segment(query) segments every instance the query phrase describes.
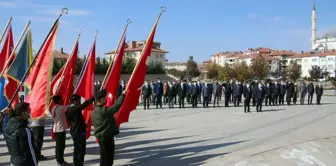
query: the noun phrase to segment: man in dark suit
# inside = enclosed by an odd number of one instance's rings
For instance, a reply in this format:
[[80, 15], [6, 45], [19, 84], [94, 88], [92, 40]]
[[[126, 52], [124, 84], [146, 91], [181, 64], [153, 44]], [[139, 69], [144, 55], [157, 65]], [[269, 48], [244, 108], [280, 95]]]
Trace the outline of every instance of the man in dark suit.
[[198, 92], [199, 94], [198, 90], [199, 90], [197, 86], [197, 84], [195, 81], [192, 86], [191, 84], [191, 98], [192, 108], [197, 108], [197, 104]]
[[239, 106], [239, 102], [238, 99], [240, 95], [240, 91], [238, 90], [240, 90], [238, 84], [234, 82], [232, 85], [232, 89], [233, 87], [232, 91], [233, 101], [234, 107]]
[[242, 98], [244, 87], [242, 83], [243, 82], [238, 82], [239, 90], [238, 104], [239, 107], [239, 105], [242, 101]]
[[279, 93], [280, 91], [279, 96], [279, 105], [284, 105], [284, 97], [286, 93], [286, 86], [284, 82], [282, 80], [281, 82], [280, 89]]
[[220, 91], [221, 90], [220, 85], [218, 82], [218, 80], [216, 80], [213, 84], [213, 94], [214, 100], [213, 107], [215, 108], [217, 102], [217, 107], [219, 107], [219, 103]]
[[255, 80], [252, 85], [252, 100], [253, 106], [256, 106], [257, 102], [257, 92], [258, 84], [256, 80]]
[[143, 86], [142, 88], [142, 92], [144, 107], [145, 111], [147, 109], [145, 108], [150, 109], [149, 107], [150, 105], [150, 98], [152, 94], [152, 90], [150, 85], [149, 85], [147, 81], [145, 81]]
[[207, 85], [208, 86], [209, 96], [209, 100], [208, 100], [210, 104], [212, 102], [213, 96], [212, 98], [213, 89], [213, 85], [210, 81]]
[[231, 96], [231, 92], [232, 88], [231, 90], [231, 84], [227, 82], [228, 83], [224, 84], [225, 88], [224, 92], [225, 98], [225, 107], [229, 107], [229, 104]]
[[267, 105], [271, 106], [272, 98], [272, 88], [270, 84], [271, 83], [267, 83], [265, 87], [265, 106], [269, 106]]
[[316, 94], [316, 104], [319, 105], [320, 105], [321, 97], [323, 94], [323, 88], [321, 84], [319, 82], [318, 86], [317, 84], [315, 88]]
[[188, 81], [187, 85], [186, 83], [187, 89], [187, 96], [186, 96], [188, 104], [191, 104], [191, 95], [192, 85], [190, 81]]
[[177, 89], [178, 85], [174, 80], [172, 84], [173, 88], [173, 103], [176, 104], [177, 104]]
[[299, 95], [298, 89], [299, 89], [297, 84], [295, 81], [294, 85], [294, 89], [293, 98], [293, 104], [297, 105], [296, 104], [298, 95]]
[[208, 83], [204, 83], [202, 90], [203, 102], [203, 108], [207, 108], [209, 103], [209, 95], [211, 95], [211, 93], [209, 93], [209, 88], [208, 90], [209, 87], [208, 86], [209, 84]]
[[278, 83], [276, 81], [271, 85], [272, 89], [272, 98], [273, 106], [276, 105], [278, 105], [279, 91], [280, 87]]
[[314, 91], [314, 86], [311, 81], [308, 85], [307, 89], [308, 91], [308, 105], [312, 104], [313, 97]]
[[181, 80], [179, 85], [178, 86], [177, 90], [179, 98], [179, 108], [184, 108], [184, 104], [187, 91], [187, 89], [186, 82], [182, 82], [182, 80]]
[[262, 105], [264, 97], [264, 89], [262, 84], [260, 83], [259, 83], [256, 89], [256, 97], [257, 103], [256, 103], [257, 105], [256, 106], [257, 112], [262, 112]]
[[157, 110], [159, 105], [162, 110], [162, 103], [163, 89], [163, 85], [159, 77], [157, 80], [157, 82], [154, 87], [155, 88], [154, 93], [155, 91], [156, 101], [156, 109], [157, 107]]
[[247, 82], [245, 86], [244, 87], [243, 91], [244, 101], [244, 111], [245, 113], [250, 112], [250, 103], [252, 96], [252, 89], [248, 82]]
[[287, 92], [286, 97], [287, 105], [291, 105], [291, 101], [294, 93], [294, 87], [291, 81], [289, 81], [286, 89], [286, 94]]

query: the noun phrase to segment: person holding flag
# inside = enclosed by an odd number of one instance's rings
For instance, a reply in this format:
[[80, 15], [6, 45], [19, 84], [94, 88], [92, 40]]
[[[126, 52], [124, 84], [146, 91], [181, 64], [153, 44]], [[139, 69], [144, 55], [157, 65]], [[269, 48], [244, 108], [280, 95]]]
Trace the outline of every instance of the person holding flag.
[[106, 98], [107, 94], [107, 90], [102, 90], [95, 95], [95, 106], [94, 110], [91, 115], [92, 123], [94, 127], [94, 135], [98, 140], [100, 148], [100, 166], [112, 166], [113, 164], [115, 147], [114, 140], [114, 136], [119, 133], [119, 128], [114, 117], [114, 116], [119, 110], [123, 103], [126, 94], [126, 90], [122, 92], [122, 94], [114, 105], [110, 107], [105, 106], [107, 102]]

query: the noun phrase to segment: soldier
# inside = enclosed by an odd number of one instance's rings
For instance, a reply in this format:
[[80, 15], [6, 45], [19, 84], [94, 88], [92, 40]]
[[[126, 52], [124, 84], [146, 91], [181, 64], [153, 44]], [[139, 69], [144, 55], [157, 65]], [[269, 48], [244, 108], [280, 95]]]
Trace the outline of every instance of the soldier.
[[265, 106], [269, 106], [267, 105], [271, 106], [272, 96], [272, 87], [271, 87], [269, 82], [268, 81], [265, 87]]
[[272, 98], [273, 106], [278, 105], [279, 87], [280, 87], [278, 83], [277, 82], [276, 80], [271, 86], [272, 88]]
[[308, 105], [312, 104], [313, 97], [314, 91], [314, 86], [311, 81], [308, 85], [307, 89], [308, 91]]
[[323, 94], [323, 88], [319, 82], [318, 86], [317, 84], [315, 88], [316, 92], [316, 104], [319, 105], [320, 105], [321, 97]]
[[151, 86], [149, 85], [147, 81], [146, 82], [145, 80], [144, 85], [142, 88], [143, 101], [144, 105], [144, 109], [146, 110], [147, 109], [145, 108], [150, 109], [150, 99], [152, 92]]
[[244, 86], [243, 94], [244, 96], [244, 111], [245, 113], [250, 112], [250, 103], [252, 95], [252, 89], [248, 82], [247, 81], [246, 86]]
[[209, 90], [208, 83], [204, 83], [204, 85], [202, 89], [203, 103], [203, 108], [207, 108], [209, 103], [209, 95], [210, 97], [211, 93], [209, 93]]
[[264, 89], [262, 83], [259, 82], [259, 83], [256, 89], [256, 94], [257, 104], [256, 106], [257, 112], [262, 112], [262, 106], [264, 95]]
[[300, 100], [300, 105], [304, 105], [305, 95], [306, 97], [307, 92], [307, 88], [305, 82], [301, 82], [301, 85], [299, 86]]
[[218, 82], [218, 80], [216, 80], [213, 84], [213, 94], [214, 98], [213, 107], [214, 107], [214, 109], [217, 102], [217, 107], [219, 107], [219, 103], [220, 91], [221, 90], [220, 85]]
[[183, 81], [181, 80], [179, 85], [178, 86], [177, 90], [179, 98], [179, 106], [180, 110], [182, 108], [184, 108], [184, 104], [185, 100], [184, 102], [186, 96], [187, 90], [187, 86], [185, 82], [181, 82]]

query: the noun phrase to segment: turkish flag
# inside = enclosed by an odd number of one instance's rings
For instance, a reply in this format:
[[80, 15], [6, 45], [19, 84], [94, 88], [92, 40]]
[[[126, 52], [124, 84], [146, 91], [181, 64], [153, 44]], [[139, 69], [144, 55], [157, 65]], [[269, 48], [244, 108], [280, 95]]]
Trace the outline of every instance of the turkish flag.
[[132, 75], [130, 79], [127, 84], [126, 91], [127, 89], [127, 94], [123, 104], [119, 111], [115, 114], [116, 121], [119, 127], [123, 122], [128, 122], [130, 114], [131, 111], [135, 110], [139, 101], [139, 99], [142, 87], [144, 83], [145, 77], [147, 70], [147, 58], [150, 56], [156, 28], [158, 20], [157, 20], [152, 30], [144, 48], [143, 49], [141, 57], [138, 62], [138, 63], [133, 71]]
[[[77, 87], [75, 91], [75, 94], [77, 94], [86, 100], [91, 99], [94, 94], [94, 87], [95, 73], [95, 69], [96, 49], [96, 40], [95, 40], [87, 60], [81, 72], [79, 80]], [[91, 128], [92, 124], [91, 119], [91, 114], [93, 110], [93, 105], [91, 104], [83, 110], [83, 115], [86, 122], [87, 128], [87, 133], [86, 138], [90, 137]]]
[[127, 37], [123, 36], [122, 43], [120, 47], [115, 51], [118, 51], [115, 59], [115, 62], [110, 62], [114, 64], [113, 65], [109, 73], [107, 73], [106, 81], [105, 82], [103, 86], [103, 89], [105, 89], [108, 91], [107, 102], [106, 106], [108, 107], [113, 105], [116, 101], [116, 99], [120, 82], [120, 77], [122, 66], [122, 60], [124, 55], [124, 51], [126, 46], [125, 40], [126, 42], [126, 38]]

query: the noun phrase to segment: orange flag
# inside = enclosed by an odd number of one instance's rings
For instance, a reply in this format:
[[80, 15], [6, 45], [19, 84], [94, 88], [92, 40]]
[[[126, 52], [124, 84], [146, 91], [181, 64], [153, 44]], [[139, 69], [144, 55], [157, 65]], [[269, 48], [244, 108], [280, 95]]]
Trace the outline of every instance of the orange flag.
[[28, 95], [26, 100], [30, 105], [31, 110], [32, 118], [38, 118], [46, 115], [49, 109], [50, 87], [51, 78], [52, 74], [53, 60], [54, 58], [52, 54], [56, 38], [56, 34], [58, 29], [59, 22], [57, 22], [54, 28], [51, 33], [48, 37], [38, 57], [37, 61], [33, 67], [32, 71], [28, 77], [25, 83], [32, 89]]
[[[95, 39], [88, 58], [81, 72], [77, 87], [75, 90], [75, 94], [79, 95], [80, 96], [86, 100], [90, 99], [94, 94], [94, 90], [95, 70], [96, 48], [96, 39]], [[91, 104], [83, 110], [83, 114], [87, 127], [87, 133], [86, 138], [90, 137], [91, 128], [92, 124], [91, 119], [91, 114], [93, 110], [93, 105]]]
[[119, 111], [115, 114], [116, 121], [119, 127], [123, 122], [128, 122], [130, 114], [131, 111], [135, 110], [139, 101], [139, 99], [142, 87], [144, 83], [145, 76], [147, 71], [147, 58], [150, 56], [153, 42], [157, 25], [158, 22], [162, 13], [161, 13], [156, 21], [152, 30], [146, 42], [146, 44], [142, 51], [141, 57], [133, 71], [132, 75], [127, 84], [126, 90], [128, 90], [126, 97], [122, 106]]

